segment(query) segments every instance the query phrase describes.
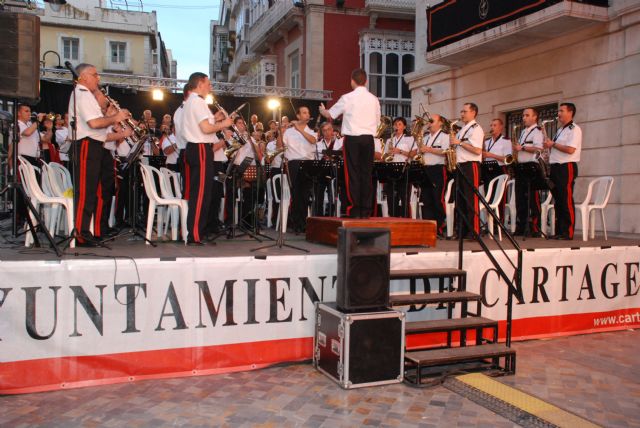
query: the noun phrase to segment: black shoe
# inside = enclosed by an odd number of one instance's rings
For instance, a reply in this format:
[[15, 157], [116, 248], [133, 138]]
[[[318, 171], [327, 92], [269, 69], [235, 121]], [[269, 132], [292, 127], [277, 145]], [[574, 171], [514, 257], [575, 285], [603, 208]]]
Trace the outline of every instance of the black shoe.
[[560, 234], [554, 239], [563, 240], [572, 240], [573, 238], [568, 235], [570, 234]]
[[531, 232], [530, 237], [533, 238], [540, 238], [542, 236], [541, 232], [537, 231], [538, 232]]
[[114, 227], [115, 228], [107, 228], [103, 234], [102, 232], [101, 238], [109, 238], [114, 236], [118, 234], [119, 233], [119, 229]]
[[205, 243], [200, 241], [187, 241], [187, 245], [192, 246], [205, 246]]

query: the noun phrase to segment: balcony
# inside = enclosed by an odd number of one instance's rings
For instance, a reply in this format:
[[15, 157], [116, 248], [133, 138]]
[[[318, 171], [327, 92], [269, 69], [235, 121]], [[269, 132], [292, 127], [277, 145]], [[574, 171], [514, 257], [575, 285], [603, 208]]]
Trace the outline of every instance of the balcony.
[[[251, 28], [250, 35], [250, 50], [257, 52], [265, 50], [268, 44], [282, 37], [281, 33], [289, 30], [300, 23], [304, 17], [304, 13], [302, 9], [293, 6], [293, 1], [278, 1], [261, 16], [254, 24]], [[294, 19], [290, 18], [297, 17]]]
[[256, 57], [251, 50], [248, 49], [249, 42], [243, 40], [239, 43], [235, 52], [235, 56], [229, 67], [228, 74], [230, 81], [234, 81], [239, 77], [247, 72], [253, 63]]
[[428, 52], [426, 58], [429, 63], [456, 67], [491, 57], [497, 52], [506, 52], [522, 48], [530, 45], [559, 37], [564, 34], [579, 30], [595, 24], [608, 21], [608, 11], [607, 7], [565, 0], [538, 11], [503, 24], [469, 36], [463, 39]]
[[371, 14], [375, 14], [381, 16], [395, 18], [405, 18], [414, 17], [416, 10], [416, 0], [365, 0], [365, 10]]

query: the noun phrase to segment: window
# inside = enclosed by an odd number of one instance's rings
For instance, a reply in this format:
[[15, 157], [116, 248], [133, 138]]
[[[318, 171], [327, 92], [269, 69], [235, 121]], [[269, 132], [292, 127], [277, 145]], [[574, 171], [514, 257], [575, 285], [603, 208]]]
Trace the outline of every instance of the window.
[[367, 71], [369, 82], [369, 90], [381, 100], [382, 114], [394, 117], [398, 116], [410, 117], [411, 109], [411, 93], [403, 77], [406, 74], [414, 71], [414, 42], [407, 37], [403, 36], [394, 37], [376, 33], [364, 34], [360, 42], [362, 67]]
[[300, 88], [300, 65], [299, 50], [295, 50], [289, 57], [290, 71], [290, 88]]
[[70, 37], [62, 37], [62, 51], [64, 60], [77, 61], [79, 60], [79, 39]]
[[[507, 111], [505, 114], [505, 128], [504, 132], [507, 137], [511, 139], [516, 138], [517, 140], [522, 129], [522, 118], [524, 109]], [[534, 106], [538, 111], [538, 124], [545, 120], [557, 118], [558, 104], [546, 104], [548, 105]], [[545, 127], [548, 136], [552, 137], [557, 130], [557, 122], [550, 122]]]
[[271, 74], [267, 74], [265, 77], [265, 86], [275, 86], [275, 76]]
[[110, 59], [111, 63], [116, 64], [126, 64], [126, 43], [122, 42], [110, 42], [110, 53], [111, 51]]

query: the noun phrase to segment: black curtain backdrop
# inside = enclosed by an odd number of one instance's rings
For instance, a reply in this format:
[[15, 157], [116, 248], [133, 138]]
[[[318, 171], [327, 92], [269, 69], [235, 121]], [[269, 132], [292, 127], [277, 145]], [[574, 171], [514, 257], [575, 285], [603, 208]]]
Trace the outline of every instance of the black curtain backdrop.
[[[121, 108], [129, 109], [135, 119], [139, 119], [145, 109], [151, 110], [159, 125], [163, 115], [167, 113], [172, 115], [181, 103], [183, 98], [182, 93], [164, 93], [164, 101], [153, 101], [151, 91], [138, 91], [134, 94], [132, 90], [113, 86], [109, 86], [109, 96], [118, 102]], [[34, 111], [47, 113], [51, 112], [63, 114], [67, 111], [70, 95], [72, 91], [71, 83], [67, 84], [40, 80], [40, 102], [33, 107]], [[246, 102], [247, 104], [240, 112], [247, 122], [252, 114], [257, 114], [260, 121], [267, 127], [267, 122], [273, 118], [273, 112], [267, 108], [267, 100], [272, 97], [239, 97], [223, 95], [215, 97], [218, 103], [230, 113]], [[310, 126], [314, 124], [318, 114], [318, 108], [321, 101], [280, 98], [282, 113], [291, 119], [295, 119], [294, 109], [303, 106], [309, 107], [313, 119]]]
[[[470, 36], [548, 7], [563, 0], [446, 0], [427, 9], [428, 33], [428, 45], [427, 50], [431, 51]], [[608, 6], [608, 0], [575, 0], [579, 2], [604, 7]]]

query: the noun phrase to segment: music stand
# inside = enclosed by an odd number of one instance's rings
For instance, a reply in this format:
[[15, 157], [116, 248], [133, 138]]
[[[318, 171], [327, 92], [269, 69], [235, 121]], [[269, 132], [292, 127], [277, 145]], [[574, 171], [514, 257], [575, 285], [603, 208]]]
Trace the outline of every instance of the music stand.
[[494, 178], [502, 174], [504, 174], [502, 166], [500, 166], [498, 162], [494, 160], [487, 160], [481, 163], [481, 184], [486, 183], [487, 185]]
[[[403, 179], [407, 180], [407, 172], [408, 170], [406, 162], [375, 162], [373, 170], [374, 176], [377, 180], [383, 183], [391, 183], [391, 204], [394, 208], [394, 212], [396, 205], [397, 183]], [[407, 202], [404, 203], [403, 210], [406, 215], [406, 208]], [[407, 186], [405, 186], [404, 192], [406, 201]]]
[[312, 185], [312, 212], [314, 216], [324, 216], [324, 210], [319, 214], [316, 210], [316, 191], [321, 182], [326, 178], [332, 179], [333, 167], [333, 162], [326, 160], [303, 160], [300, 165], [300, 173], [311, 179]]
[[[523, 180], [526, 184], [526, 205], [527, 203], [525, 228], [523, 234], [523, 240], [531, 234], [530, 224], [531, 222], [530, 204], [531, 192], [539, 190], [550, 190], [546, 180], [543, 179], [539, 163], [537, 162], [526, 162], [524, 163], [517, 163], [515, 167], [516, 180]], [[546, 238], [548, 237], [541, 231], [539, 232]]]

